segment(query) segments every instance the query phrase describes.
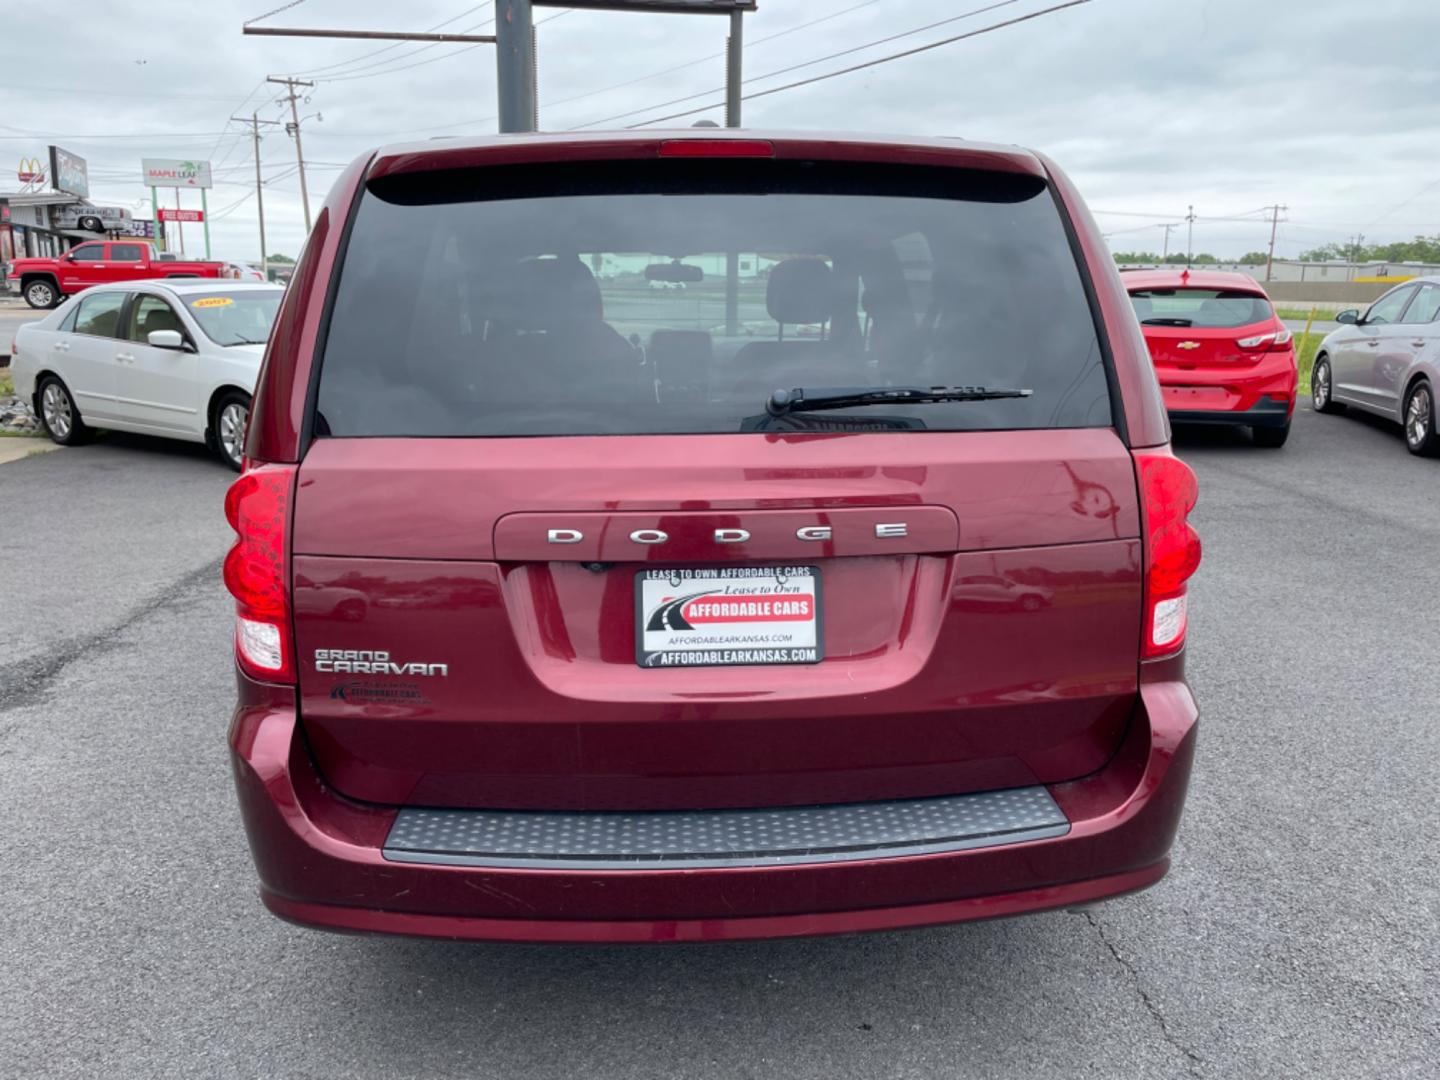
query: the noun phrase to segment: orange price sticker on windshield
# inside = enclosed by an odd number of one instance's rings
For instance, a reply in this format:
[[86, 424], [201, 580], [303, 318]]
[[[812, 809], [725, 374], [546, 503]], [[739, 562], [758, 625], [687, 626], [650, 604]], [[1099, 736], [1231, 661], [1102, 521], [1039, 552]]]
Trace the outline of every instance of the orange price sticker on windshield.
[[191, 306], [196, 309], [222, 307], [232, 305], [235, 301], [229, 297], [208, 297], [197, 299], [191, 302]]

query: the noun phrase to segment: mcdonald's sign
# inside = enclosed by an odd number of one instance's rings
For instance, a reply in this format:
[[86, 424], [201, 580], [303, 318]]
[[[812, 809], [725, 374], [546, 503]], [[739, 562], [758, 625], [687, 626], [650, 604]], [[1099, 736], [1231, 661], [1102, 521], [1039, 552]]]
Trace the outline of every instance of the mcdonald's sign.
[[21, 184], [43, 181], [46, 175], [44, 167], [39, 159], [22, 157], [19, 161], [17, 172], [17, 178]]

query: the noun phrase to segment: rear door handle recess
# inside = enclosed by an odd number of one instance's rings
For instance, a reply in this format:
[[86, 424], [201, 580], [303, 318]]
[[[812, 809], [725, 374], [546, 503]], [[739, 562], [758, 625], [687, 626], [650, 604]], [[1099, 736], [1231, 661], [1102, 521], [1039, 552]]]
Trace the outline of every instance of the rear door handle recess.
[[128, 353], [116, 353], [116, 360], [125, 363], [133, 363], [135, 359], [134, 354]]

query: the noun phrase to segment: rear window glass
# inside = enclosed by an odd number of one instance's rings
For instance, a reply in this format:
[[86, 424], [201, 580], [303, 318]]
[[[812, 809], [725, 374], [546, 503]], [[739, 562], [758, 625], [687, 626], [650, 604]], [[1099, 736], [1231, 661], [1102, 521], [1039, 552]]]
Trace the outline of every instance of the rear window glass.
[[1237, 290], [1188, 289], [1154, 289], [1131, 292], [1131, 298], [1139, 320], [1143, 325], [1209, 328], [1232, 328], [1268, 321], [1274, 316], [1270, 303], [1265, 297]]
[[[507, 436], [561, 434], [709, 433], [773, 430], [951, 430], [1110, 426], [1108, 380], [1084, 288], [1054, 200], [1039, 179], [992, 174], [708, 161], [584, 168], [578, 182], [552, 170], [514, 168], [390, 178], [372, 183], [358, 208], [343, 262], [322, 362], [315, 430], [337, 436]], [[1033, 390], [1030, 397], [1005, 400], [874, 406], [768, 416], [765, 405], [775, 389], [974, 386]]]

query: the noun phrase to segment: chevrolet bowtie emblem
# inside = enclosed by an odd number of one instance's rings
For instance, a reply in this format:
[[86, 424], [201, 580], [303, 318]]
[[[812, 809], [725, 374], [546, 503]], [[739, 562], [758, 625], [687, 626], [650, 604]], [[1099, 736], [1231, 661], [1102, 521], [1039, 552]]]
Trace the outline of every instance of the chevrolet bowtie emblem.
[[1182, 341], [1177, 344], [1177, 348], [1185, 350], [1193, 350], [1200, 347], [1200, 343], [1193, 341]]

